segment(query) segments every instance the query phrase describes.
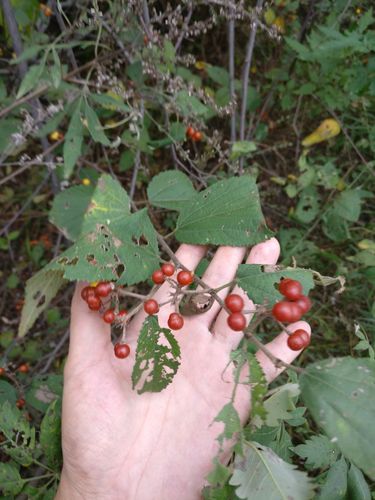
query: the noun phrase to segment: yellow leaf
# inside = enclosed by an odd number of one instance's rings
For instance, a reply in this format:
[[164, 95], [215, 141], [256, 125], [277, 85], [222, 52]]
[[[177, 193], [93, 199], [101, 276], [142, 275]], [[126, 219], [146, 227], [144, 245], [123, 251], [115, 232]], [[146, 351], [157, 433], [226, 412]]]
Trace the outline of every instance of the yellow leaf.
[[207, 64], [203, 61], [196, 61], [195, 65], [196, 69], [200, 70], [204, 70], [206, 68]]
[[332, 138], [336, 136], [340, 133], [341, 129], [339, 123], [335, 120], [330, 118], [322, 121], [318, 128], [309, 135], [302, 140], [302, 145], [306, 147], [325, 141]]
[[271, 26], [276, 18], [276, 15], [273, 9], [271, 8], [270, 8], [266, 10], [264, 14], [264, 19], [267, 25], [270, 26]]
[[283, 17], [279, 16], [277, 17], [276, 17], [272, 24], [274, 26], [275, 26], [280, 33], [285, 33], [285, 20]]

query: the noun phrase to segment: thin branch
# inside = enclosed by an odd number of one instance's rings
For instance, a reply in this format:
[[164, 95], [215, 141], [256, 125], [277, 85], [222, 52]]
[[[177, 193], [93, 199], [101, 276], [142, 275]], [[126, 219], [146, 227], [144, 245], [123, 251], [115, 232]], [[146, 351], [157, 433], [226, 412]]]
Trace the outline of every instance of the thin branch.
[[[229, 86], [230, 98], [231, 102], [235, 102], [235, 63], [234, 59], [235, 51], [235, 22], [233, 12], [233, 8], [230, 8], [229, 14], [230, 18], [228, 22], [228, 43], [229, 59], [228, 63], [229, 69]], [[233, 111], [231, 115], [231, 141], [232, 143], [236, 141], [236, 105], [234, 105]]]
[[[56, 0], [52, 0], [52, 4], [56, 19], [59, 26], [61, 33], [65, 33], [67, 29], [64, 20], [58, 7], [57, 2]], [[68, 48], [67, 51], [68, 56], [70, 61], [73, 68], [74, 69], [78, 70], [78, 65], [73, 51], [72, 48]]]
[[193, 11], [193, 2], [189, 2], [189, 9], [185, 19], [184, 22], [182, 29], [181, 29], [179, 37], [175, 45], [175, 50], [177, 53], [185, 37], [186, 33], [188, 29], [189, 23], [191, 19]]

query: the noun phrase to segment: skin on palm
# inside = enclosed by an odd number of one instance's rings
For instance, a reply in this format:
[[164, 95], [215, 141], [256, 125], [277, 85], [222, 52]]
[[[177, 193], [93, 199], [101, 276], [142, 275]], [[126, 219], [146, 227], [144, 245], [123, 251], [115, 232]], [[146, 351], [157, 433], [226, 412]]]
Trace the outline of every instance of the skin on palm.
[[[222, 430], [222, 424], [212, 421], [230, 398], [233, 386], [231, 369], [227, 367], [230, 351], [241, 340], [242, 334], [229, 329], [226, 322], [227, 314], [217, 303], [204, 314], [185, 318], [184, 328], [175, 333], [181, 348], [181, 366], [172, 384], [160, 393], [139, 395], [131, 389], [131, 374], [138, 333], [145, 316], [142, 310], [129, 326], [127, 340], [131, 348], [131, 355], [125, 361], [114, 358], [109, 325], [104, 324], [98, 314], [88, 310], [80, 297], [81, 286], [78, 286], [73, 300], [70, 349], [64, 375], [63, 420], [63, 444], [64, 466], [57, 498], [119, 498], [131, 500], [148, 500], [164, 498], [200, 499], [205, 477], [212, 468], [212, 460], [218, 450], [216, 438]], [[211, 286], [218, 286], [233, 279], [238, 265], [245, 256], [245, 248], [220, 247], [202, 279]], [[273, 239], [253, 248], [246, 262], [270, 264], [276, 263], [279, 253], [279, 244]], [[205, 253], [205, 247], [182, 245], [176, 254], [179, 260], [193, 271]], [[286, 345], [287, 336], [284, 332], [267, 346], [273, 354], [290, 363], [298, 353], [290, 350]], [[248, 386], [239, 385], [235, 405], [244, 422], [249, 412]], [[260, 352], [258, 358], [271, 381], [280, 371]], [[159, 312], [159, 323], [165, 327], [172, 309], [165, 305]], [[169, 295], [167, 282], [157, 292], [154, 298], [159, 302], [164, 302]], [[236, 287], [233, 292], [244, 296], [245, 308], [251, 308], [252, 302]], [[299, 322], [290, 326], [290, 330], [301, 328], [310, 331], [307, 323]], [[227, 289], [220, 292], [222, 299], [229, 293]]]

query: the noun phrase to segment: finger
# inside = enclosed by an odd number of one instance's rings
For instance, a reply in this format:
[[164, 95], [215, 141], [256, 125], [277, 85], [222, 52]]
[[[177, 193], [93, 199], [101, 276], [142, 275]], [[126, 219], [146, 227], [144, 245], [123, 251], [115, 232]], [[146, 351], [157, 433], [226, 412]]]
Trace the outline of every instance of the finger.
[[[272, 238], [269, 240], [255, 245], [251, 250], [246, 262], [248, 264], [276, 264], [280, 253], [280, 246], [276, 238]], [[228, 313], [223, 309], [219, 314], [215, 323], [212, 329], [218, 341], [223, 342], [229, 350], [231, 350], [237, 347], [243, 336], [242, 332], [236, 332], [229, 328], [227, 323]], [[244, 298], [244, 310], [250, 310], [254, 309], [254, 303], [248, 297], [244, 290], [237, 286], [232, 291]], [[247, 323], [248, 324], [252, 318], [252, 314], [246, 315]]]
[[[283, 332], [264, 346], [277, 358], [290, 365], [302, 351], [294, 351], [289, 348], [287, 344], [288, 336], [287, 332]], [[267, 381], [270, 382], [276, 378], [281, 372], [285, 370], [285, 367], [276, 367], [266, 354], [262, 351], [258, 351], [256, 356], [265, 374]], [[289, 325], [287, 328], [289, 332], [293, 332], [299, 329], [304, 329], [311, 337], [311, 329], [309, 324], [304, 321], [299, 321]]]
[[75, 292], [72, 300], [71, 313], [70, 334], [69, 357], [76, 359], [92, 359], [98, 356], [102, 356], [104, 351], [111, 345], [110, 326], [103, 321], [98, 311], [93, 311], [89, 309], [86, 302], [82, 299], [81, 294], [82, 289], [88, 284], [80, 282], [76, 286]]
[[[202, 278], [203, 281], [212, 288], [216, 288], [232, 281], [235, 277], [238, 266], [244, 259], [246, 252], [246, 247], [239, 247], [221, 246], [216, 252], [211, 262], [207, 268]], [[200, 319], [203, 325], [209, 327], [221, 308], [220, 304], [215, 300], [209, 310], [203, 314], [200, 315]], [[227, 296], [229, 288], [226, 288], [218, 292], [218, 296], [223, 299]]]
[[[194, 271], [206, 253], [208, 247], [201, 245], [194, 245], [182, 244], [178, 249], [175, 254], [178, 260], [189, 270]], [[129, 326], [128, 337], [127, 337], [129, 341], [139, 334], [139, 330], [146, 316], [146, 315], [142, 309], [134, 318]], [[170, 299], [171, 286], [166, 281], [157, 291], [153, 297], [158, 303], [162, 303]], [[158, 314], [160, 324], [164, 327], [165, 320], [174, 309], [174, 306], [167, 304], [161, 308]], [[170, 278], [176, 279], [176, 274]]]

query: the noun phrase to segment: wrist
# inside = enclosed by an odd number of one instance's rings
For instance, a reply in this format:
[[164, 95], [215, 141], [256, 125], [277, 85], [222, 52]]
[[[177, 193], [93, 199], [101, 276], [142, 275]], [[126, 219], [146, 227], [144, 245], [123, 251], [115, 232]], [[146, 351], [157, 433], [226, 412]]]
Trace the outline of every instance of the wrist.
[[95, 488], [91, 488], [86, 485], [84, 480], [72, 482], [63, 469], [60, 480], [59, 486], [54, 500], [96, 500], [100, 497], [100, 500], [117, 500], [124, 499], [126, 496], [117, 491], [114, 491], [110, 488], [104, 490], [99, 484]]

